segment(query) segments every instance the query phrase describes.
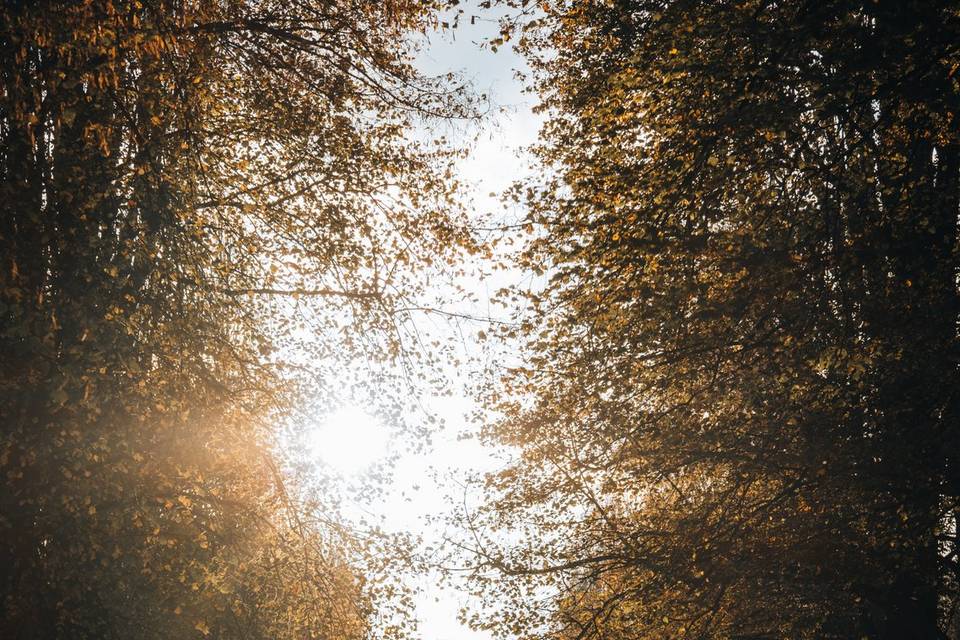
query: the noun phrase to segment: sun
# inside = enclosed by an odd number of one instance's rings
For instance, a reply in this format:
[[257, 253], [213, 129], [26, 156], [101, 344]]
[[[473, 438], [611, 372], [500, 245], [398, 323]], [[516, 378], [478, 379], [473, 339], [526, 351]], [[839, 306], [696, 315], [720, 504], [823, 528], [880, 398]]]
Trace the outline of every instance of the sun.
[[390, 437], [387, 430], [378, 419], [358, 407], [352, 406], [344, 406], [323, 418], [317, 426], [309, 435], [308, 445], [312, 455], [326, 466], [343, 475], [353, 475], [361, 473], [387, 455]]

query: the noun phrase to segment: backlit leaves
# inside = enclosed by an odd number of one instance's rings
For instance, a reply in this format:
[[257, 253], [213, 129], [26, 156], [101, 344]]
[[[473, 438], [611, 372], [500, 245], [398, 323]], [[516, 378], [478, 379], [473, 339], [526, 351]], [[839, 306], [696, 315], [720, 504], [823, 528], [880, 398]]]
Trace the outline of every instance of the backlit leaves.
[[[6, 637], [359, 637], [370, 631], [379, 560], [373, 534], [362, 541], [340, 522], [326, 497], [304, 485], [280, 454], [277, 435], [308, 392], [323, 404], [341, 389], [318, 388], [318, 380], [334, 380], [345, 388], [371, 371], [370, 396], [397, 413], [410, 394], [398, 392], [411, 333], [405, 308], [424, 291], [424, 272], [448, 263], [470, 239], [450, 208], [454, 186], [444, 181], [449, 151], [405, 139], [418, 117], [470, 114], [465, 94], [414, 73], [406, 34], [430, 26], [432, 5], [408, 2], [150, 2], [12, 3], [0, 10], [0, 140], [0, 263], [0, 450], [3, 454], [0, 562], [5, 567], [0, 634]], [[423, 379], [430, 380], [430, 354], [425, 354]]]
[[542, 5], [521, 39], [535, 69], [547, 122], [538, 147], [543, 173], [523, 186], [531, 222], [520, 264], [548, 279], [520, 318], [527, 366], [508, 368], [502, 377], [501, 421], [487, 428], [488, 439], [515, 452], [513, 465], [485, 479], [486, 502], [463, 515], [483, 605], [472, 620], [504, 637], [617, 638], [785, 638], [934, 636], [955, 627], [956, 565], [943, 550], [957, 547], [941, 533], [956, 504], [956, 414], [957, 302], [958, 131], [940, 115], [956, 112], [960, 91], [950, 69], [956, 62], [957, 13], [949, 3], [831, 3], [572, 1]]

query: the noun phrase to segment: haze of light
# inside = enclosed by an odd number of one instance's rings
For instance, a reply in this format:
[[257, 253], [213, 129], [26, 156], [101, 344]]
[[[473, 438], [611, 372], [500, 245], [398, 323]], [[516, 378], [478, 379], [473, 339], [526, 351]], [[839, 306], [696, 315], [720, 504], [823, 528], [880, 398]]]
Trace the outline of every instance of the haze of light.
[[390, 436], [381, 421], [355, 406], [344, 406], [324, 418], [312, 431], [308, 437], [308, 446], [312, 457], [343, 476], [355, 475], [363, 472], [387, 454]]

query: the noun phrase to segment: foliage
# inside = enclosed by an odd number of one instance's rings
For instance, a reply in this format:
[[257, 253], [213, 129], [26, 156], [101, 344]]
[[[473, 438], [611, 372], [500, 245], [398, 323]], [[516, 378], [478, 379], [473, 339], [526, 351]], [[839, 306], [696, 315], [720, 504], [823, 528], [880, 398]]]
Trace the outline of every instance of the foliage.
[[393, 364], [410, 353], [403, 309], [422, 289], [421, 273], [470, 242], [448, 206], [453, 186], [444, 174], [446, 153], [404, 137], [421, 116], [467, 116], [471, 107], [461, 91], [418, 77], [409, 64], [409, 34], [430, 26], [434, 7], [422, 2], [150, 0], [6, 2], [0, 10], [0, 208], [0, 567], [0, 635], [6, 638], [240, 637], [244, 638], [361, 637], [368, 631], [377, 590], [352, 563], [373, 550], [318, 506], [307, 508], [304, 489], [287, 477], [272, 434], [298, 400], [302, 387], [366, 360], [385, 389], [398, 374]]
[[956, 638], [958, 449], [957, 239], [960, 168], [960, 30], [957, 6], [952, 2], [562, 0], [526, 10], [526, 28], [504, 23], [529, 54], [548, 121], [538, 148], [544, 174], [516, 192], [531, 208], [524, 265], [546, 279], [519, 320], [525, 340], [526, 366], [508, 370], [492, 404], [505, 416], [486, 430], [489, 440], [517, 453], [513, 464], [486, 479], [487, 503], [468, 517], [477, 591], [490, 605], [474, 613], [473, 623], [507, 637], [618, 638]]

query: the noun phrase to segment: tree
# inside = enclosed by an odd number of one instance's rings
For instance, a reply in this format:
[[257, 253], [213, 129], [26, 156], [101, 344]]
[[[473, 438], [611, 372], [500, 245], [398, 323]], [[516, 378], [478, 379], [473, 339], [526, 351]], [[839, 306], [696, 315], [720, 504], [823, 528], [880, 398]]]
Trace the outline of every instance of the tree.
[[[6, 2], [0, 12], [0, 173], [0, 421], [0, 567], [0, 635], [6, 638], [247, 637], [361, 637], [370, 626], [374, 590], [354, 563], [364, 549], [360, 541], [323, 511], [305, 508], [302, 487], [288, 478], [276, 448], [275, 430], [299, 400], [301, 388], [361, 357], [387, 375], [404, 348], [405, 300], [418, 294], [422, 272], [469, 240], [447, 205], [451, 187], [442, 175], [446, 154], [403, 137], [416, 117], [466, 114], [463, 92], [417, 76], [409, 63], [407, 34], [432, 24], [431, 3], [323, 1]], [[296, 344], [310, 348], [295, 364]]]
[[[545, 276], [519, 329], [527, 338], [525, 366], [508, 371], [492, 402], [504, 418], [487, 428], [487, 438], [516, 452], [515, 462], [485, 480], [490, 497], [469, 519], [478, 591], [513, 603], [473, 620], [507, 634], [571, 638], [956, 638], [958, 459], [957, 229], [960, 168], [959, 11], [951, 2], [571, 1], [542, 4], [521, 33], [548, 119], [538, 151], [546, 175], [516, 193], [530, 206], [530, 232], [522, 263]], [[511, 532], [511, 545], [497, 545], [488, 531]]]

